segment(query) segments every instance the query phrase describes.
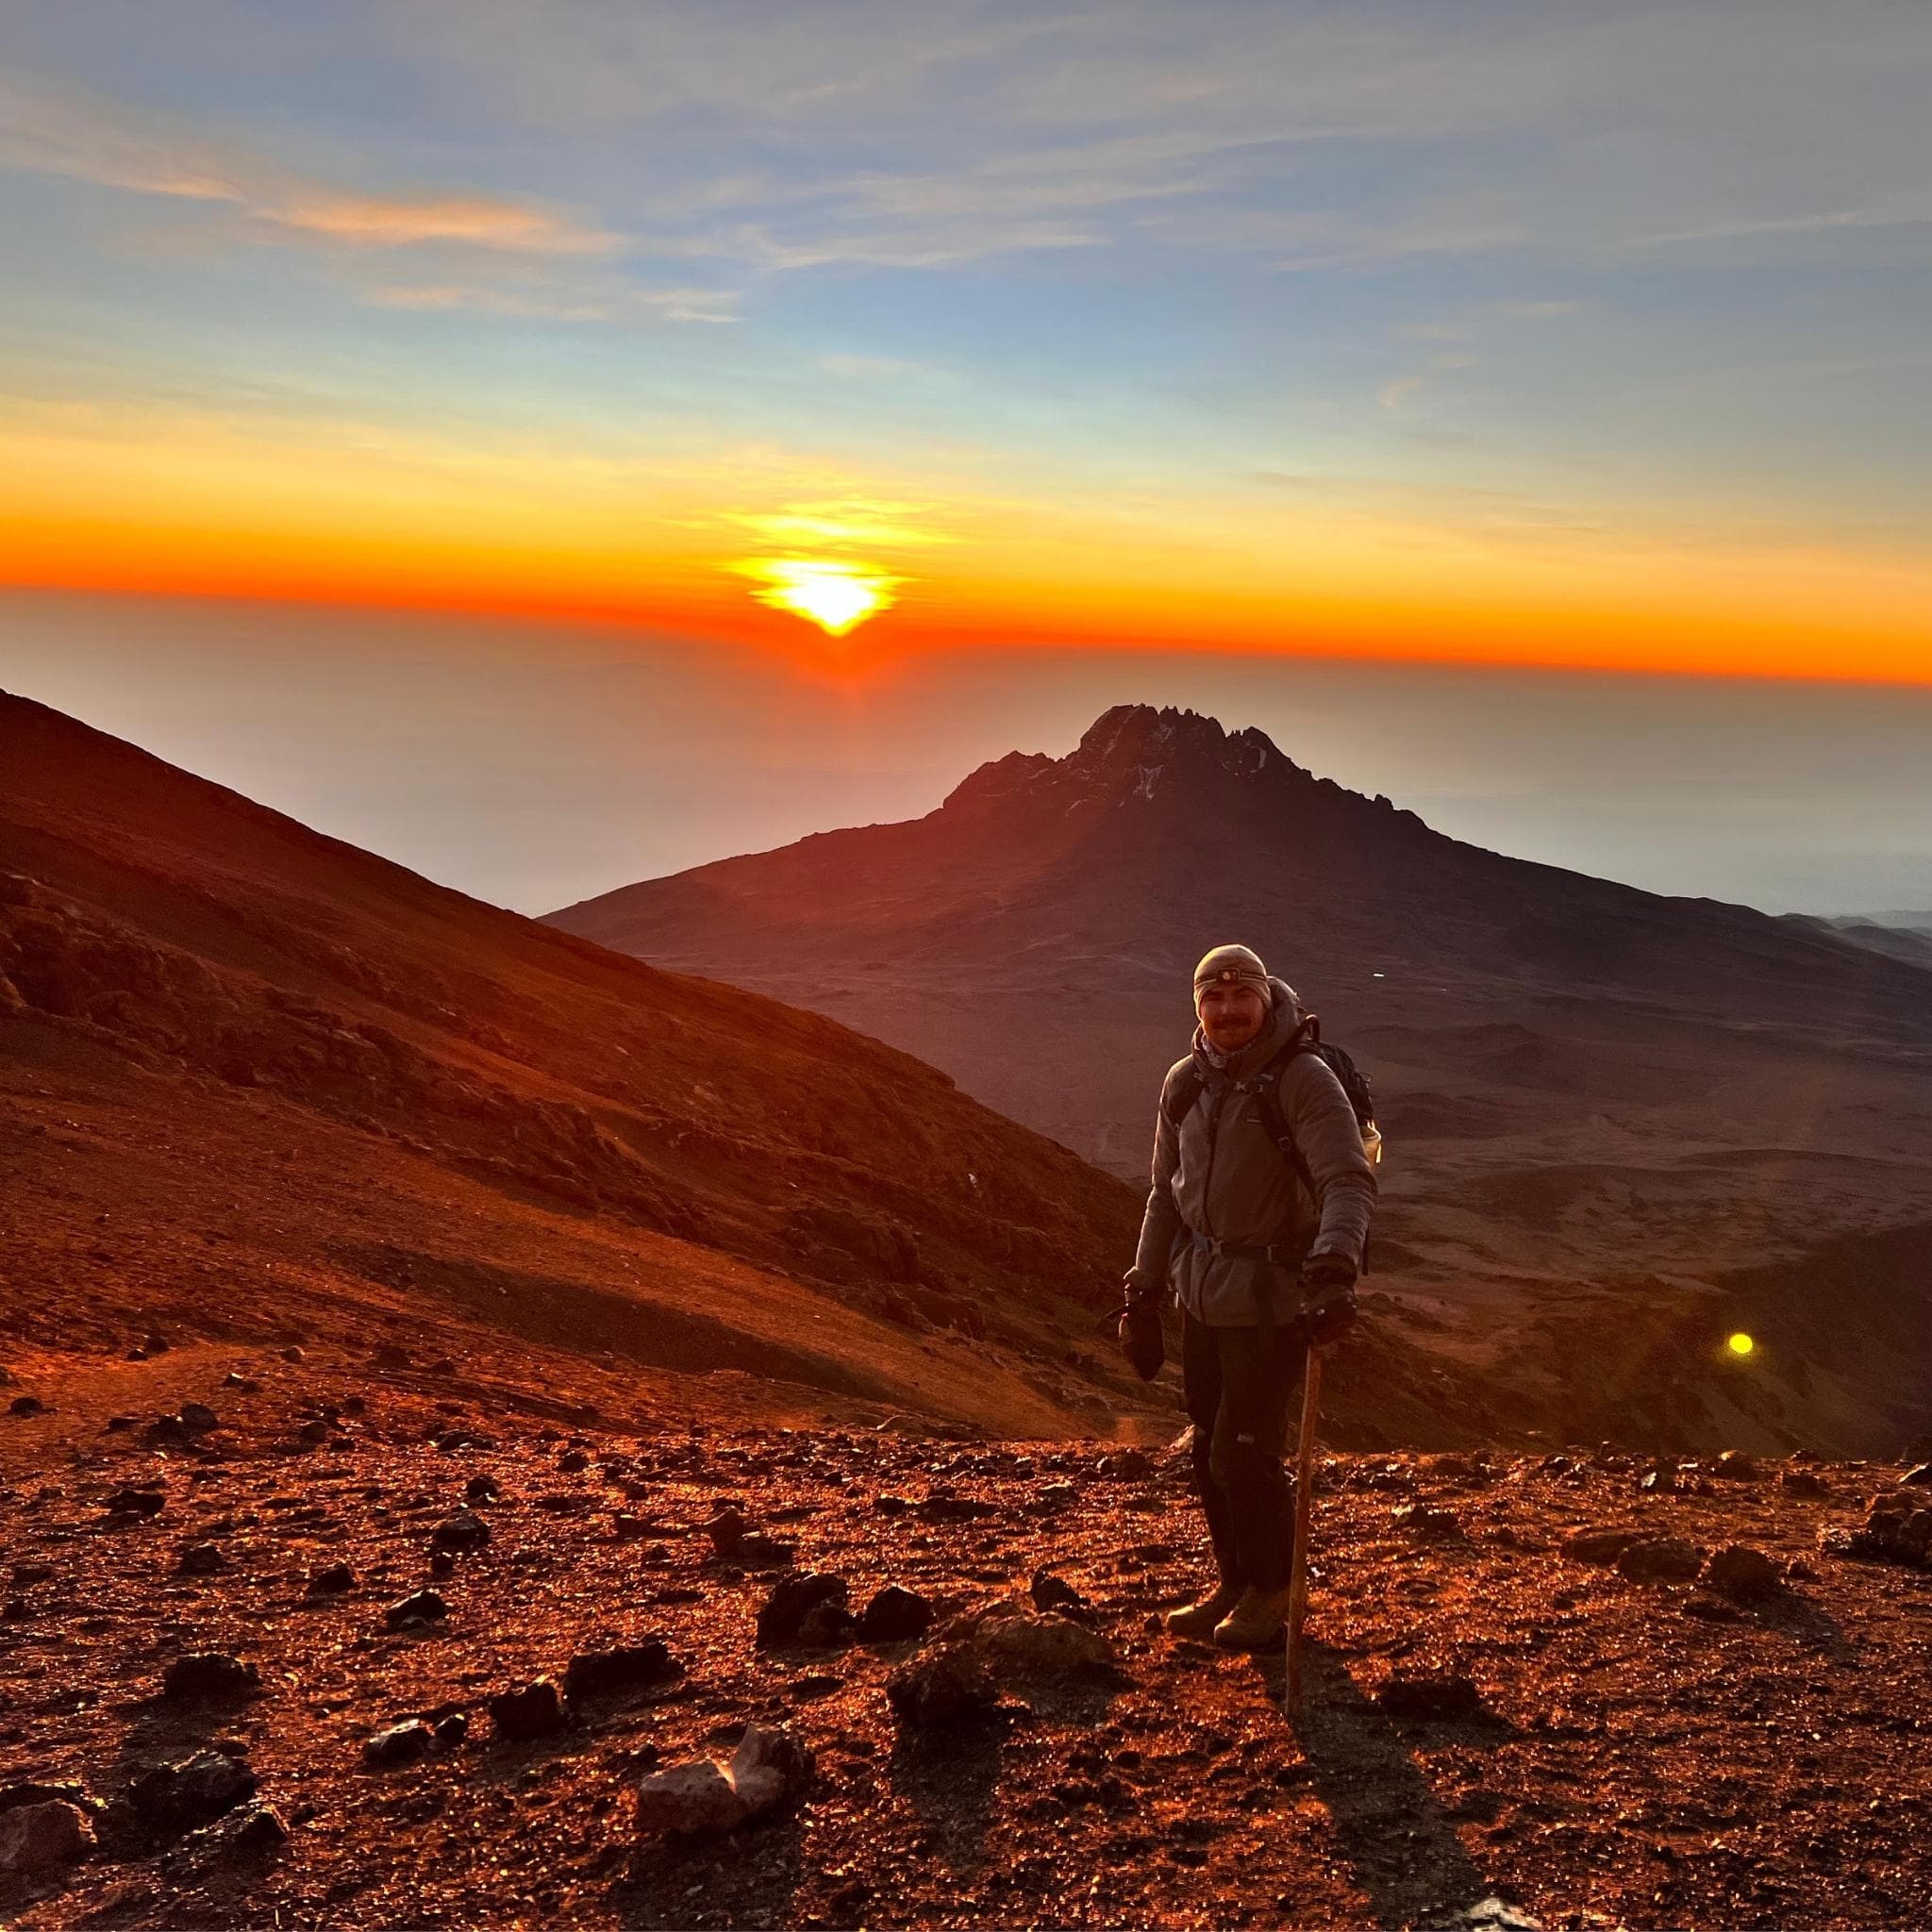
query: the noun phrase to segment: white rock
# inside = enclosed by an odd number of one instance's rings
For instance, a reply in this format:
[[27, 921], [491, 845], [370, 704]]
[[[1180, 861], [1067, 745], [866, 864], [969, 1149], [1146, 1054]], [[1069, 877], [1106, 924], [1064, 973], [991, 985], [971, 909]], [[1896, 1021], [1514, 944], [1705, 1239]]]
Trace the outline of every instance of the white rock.
[[1038, 1615], [1016, 1605], [1000, 1605], [978, 1619], [969, 1647], [982, 1658], [996, 1679], [1035, 1677], [1119, 1676], [1121, 1667], [1109, 1642], [1096, 1631], [1058, 1615]]
[[95, 1845], [94, 1830], [86, 1815], [76, 1807], [64, 1801], [53, 1800], [15, 1807], [0, 1815], [0, 1874], [18, 1877], [38, 1876], [74, 1865], [88, 1857]]
[[808, 1786], [816, 1769], [810, 1748], [785, 1730], [749, 1724], [727, 1768], [711, 1759], [690, 1760], [644, 1778], [638, 1791], [639, 1830], [691, 1834], [724, 1832], [791, 1801]]
[[1494, 1894], [1435, 1923], [1443, 1932], [1542, 1932], [1542, 1923]]
[[758, 1816], [804, 1791], [814, 1774], [815, 1763], [810, 1748], [786, 1731], [750, 1724], [733, 1756], [729, 1775], [733, 1786], [745, 1804], [748, 1816]]
[[640, 1830], [691, 1834], [725, 1832], [743, 1823], [748, 1814], [746, 1804], [722, 1766], [709, 1758], [680, 1763], [643, 1779], [638, 1793], [638, 1823]]

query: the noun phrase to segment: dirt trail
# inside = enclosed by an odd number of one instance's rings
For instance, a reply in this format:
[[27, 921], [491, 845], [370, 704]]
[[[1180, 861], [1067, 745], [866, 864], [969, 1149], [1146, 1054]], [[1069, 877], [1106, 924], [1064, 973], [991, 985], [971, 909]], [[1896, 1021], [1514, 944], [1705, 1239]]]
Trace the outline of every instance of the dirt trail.
[[[1823, 1552], [1820, 1532], [1853, 1528], [1897, 1469], [1802, 1463], [1680, 1473], [1674, 1492], [1642, 1489], [1643, 1466], [1622, 1456], [1330, 1457], [1319, 1507], [1310, 1705], [1299, 1724], [1279, 1714], [1280, 1667], [1169, 1640], [1157, 1618], [1201, 1581], [1207, 1557], [1180, 1457], [1074, 1442], [932, 1441], [873, 1427], [575, 1429], [483, 1392], [323, 1357], [194, 1348], [138, 1363], [40, 1362], [33, 1387], [49, 1412], [0, 1420], [0, 1786], [73, 1783], [111, 1803], [144, 1771], [209, 1743], [250, 1767], [288, 1841], [249, 1850], [210, 1833], [102, 1854], [18, 1911], [23, 1926], [324, 1925], [1407, 1925], [1498, 1892], [1551, 1925], [1900, 1925], [1932, 1918], [1924, 1652], [1932, 1574]], [[857, 1607], [889, 1581], [922, 1593], [945, 1619], [1020, 1592], [1045, 1568], [1073, 1587], [1121, 1673], [1112, 1682], [1058, 1674], [1008, 1688], [991, 1713], [923, 1735], [895, 1724], [884, 1680], [947, 1640], [756, 1647], [757, 1612], [785, 1574], [835, 1572]], [[748, 1722], [786, 1726], [814, 1746], [820, 1773], [800, 1809], [712, 1841], [641, 1840], [630, 1793], [645, 1771], [728, 1745]], [[496, 1740], [486, 1701], [602, 1643], [662, 1639], [683, 1673], [625, 1697], [577, 1699], [570, 1727], [531, 1742]], [[1562, 1548], [1580, 1530], [1754, 1546], [1789, 1576], [1755, 1603], [1695, 1581], [1638, 1581]], [[158, 1695], [172, 1660], [215, 1650], [258, 1669], [259, 1689], [228, 1702], [188, 1706]], [[398, 1720], [461, 1712], [469, 1736], [397, 1769], [364, 1768], [366, 1740]], [[727, 1503], [792, 1553], [789, 1565], [723, 1559], [704, 1527]], [[488, 1544], [433, 1563], [436, 1531], [488, 1485]], [[385, 1609], [427, 1584], [447, 1601], [446, 1619], [398, 1631]], [[184, 1442], [150, 1425], [197, 1399], [218, 1419]], [[157, 1514], [108, 1510], [117, 1492], [158, 1491]], [[1420, 1680], [1422, 1714], [1405, 1715], [1393, 1679]], [[318, 1597], [311, 1579], [341, 1563], [354, 1580]]]

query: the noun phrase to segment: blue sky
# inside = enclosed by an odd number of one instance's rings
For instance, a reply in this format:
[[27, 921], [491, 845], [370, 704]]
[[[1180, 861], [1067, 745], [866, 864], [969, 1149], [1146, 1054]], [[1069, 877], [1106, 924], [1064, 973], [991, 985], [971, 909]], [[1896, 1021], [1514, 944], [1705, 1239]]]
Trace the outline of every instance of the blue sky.
[[[1529, 850], [1643, 882], [1784, 903], [1911, 904], [1932, 849], [1932, 803], [1908, 771], [1921, 694], [1874, 703], [1862, 679], [1932, 683], [1932, 10], [1924, 0], [1287, 0], [1074, 6], [385, 0], [383, 4], [0, 3], [0, 243], [12, 266], [0, 312], [0, 585], [76, 592], [0, 602], [0, 678], [129, 730], [150, 723], [223, 776], [218, 719], [231, 719], [237, 780], [253, 774], [278, 689], [304, 754], [265, 773], [331, 825], [525, 906], [587, 891], [585, 815], [646, 811], [620, 769], [570, 793], [558, 840], [494, 872], [418, 797], [385, 841], [353, 774], [397, 703], [448, 758], [504, 769], [533, 675], [591, 650], [570, 627], [478, 622], [475, 671], [456, 702], [449, 618], [375, 619], [385, 603], [441, 610], [623, 609], [657, 714], [714, 722], [751, 650], [804, 740], [829, 715], [786, 653], [755, 574], [814, 516], [832, 561], [874, 572], [878, 610], [836, 669], [848, 685], [878, 640], [877, 691], [859, 708], [908, 731], [912, 691], [937, 708], [923, 762], [870, 750], [829, 767], [765, 741], [760, 770], [819, 774], [666, 839], [599, 838], [597, 865], [680, 863], [838, 818], [930, 804], [963, 758], [1065, 742], [1115, 697], [1173, 699], [1273, 727], [1311, 687], [1337, 692], [1325, 729], [1335, 774]], [[1483, 676], [1385, 664], [1421, 656], [1518, 666], [1543, 740], [1496, 735]], [[172, 599], [187, 591], [314, 601], [275, 632]], [[550, 707], [527, 764], [569, 789], [587, 734]], [[1375, 731], [1375, 717], [1424, 719], [1455, 690], [1464, 751]], [[443, 665], [398, 692], [354, 639], [376, 627], [399, 662]], [[1721, 741], [1730, 791], [1672, 774]], [[1592, 774], [1574, 812], [1551, 804], [1560, 770]], [[684, 732], [686, 750], [726, 765], [728, 738]], [[483, 729], [441, 731], [431, 691]], [[1616, 703], [1603, 668], [1646, 674]]]

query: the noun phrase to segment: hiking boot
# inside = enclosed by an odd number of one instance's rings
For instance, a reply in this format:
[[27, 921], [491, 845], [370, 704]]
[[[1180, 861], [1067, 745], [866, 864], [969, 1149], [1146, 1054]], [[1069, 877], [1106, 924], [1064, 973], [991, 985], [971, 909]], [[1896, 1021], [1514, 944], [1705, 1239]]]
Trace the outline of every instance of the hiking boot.
[[1229, 1614], [1243, 1595], [1242, 1585], [1224, 1577], [1212, 1594], [1200, 1602], [1166, 1612], [1163, 1622], [1173, 1636], [1207, 1641], [1212, 1637], [1217, 1625]]
[[1212, 1640], [1219, 1647], [1238, 1651], [1251, 1651], [1264, 1648], [1282, 1639], [1283, 1624], [1291, 1595], [1290, 1586], [1283, 1586], [1269, 1591], [1252, 1587], [1244, 1591], [1233, 1610], [1213, 1627]]

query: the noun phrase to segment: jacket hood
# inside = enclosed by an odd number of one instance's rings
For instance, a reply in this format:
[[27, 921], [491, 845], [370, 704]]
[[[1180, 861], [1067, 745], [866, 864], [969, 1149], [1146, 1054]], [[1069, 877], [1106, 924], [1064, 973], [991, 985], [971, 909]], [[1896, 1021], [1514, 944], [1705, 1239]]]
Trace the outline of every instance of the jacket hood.
[[[1279, 976], [1272, 974], [1268, 977], [1274, 1004], [1260, 1032], [1227, 1066], [1225, 1074], [1239, 1081], [1256, 1073], [1285, 1045], [1308, 1016], [1292, 986]], [[1219, 1077], [1208, 1057], [1205, 1031], [1197, 1024], [1193, 1041], [1193, 1053], [1205, 1074]]]

